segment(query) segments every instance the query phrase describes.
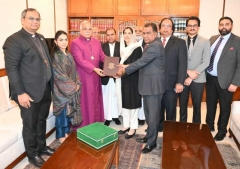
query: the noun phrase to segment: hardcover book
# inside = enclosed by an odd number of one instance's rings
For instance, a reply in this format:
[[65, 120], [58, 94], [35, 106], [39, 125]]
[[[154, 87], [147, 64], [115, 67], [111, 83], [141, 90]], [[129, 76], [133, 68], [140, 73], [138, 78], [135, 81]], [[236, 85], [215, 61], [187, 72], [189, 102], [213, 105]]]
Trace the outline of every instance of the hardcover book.
[[116, 76], [117, 70], [118, 72], [118, 66], [117, 66], [119, 63], [119, 59], [121, 58], [117, 57], [108, 57], [106, 56], [104, 61], [103, 72], [104, 70], [104, 75], [107, 76]]

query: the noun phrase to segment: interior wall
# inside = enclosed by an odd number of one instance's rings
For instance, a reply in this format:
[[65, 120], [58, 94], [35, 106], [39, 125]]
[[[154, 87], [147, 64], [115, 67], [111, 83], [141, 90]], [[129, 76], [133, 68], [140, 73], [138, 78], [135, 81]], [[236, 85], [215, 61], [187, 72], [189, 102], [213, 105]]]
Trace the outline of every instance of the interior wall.
[[233, 28], [232, 32], [237, 35], [240, 36], [240, 9], [239, 11], [240, 7], [240, 1], [238, 0], [226, 0], [225, 9], [224, 15], [227, 16], [231, 17], [233, 20]]
[[28, 0], [28, 8], [34, 8], [40, 13], [41, 17], [41, 25], [38, 31], [37, 32], [43, 35], [44, 35], [45, 38], [50, 38], [54, 37], [55, 32], [54, 27], [54, 0]]
[[[67, 0], [0, 0], [0, 17], [1, 25], [0, 30], [1, 28], [0, 35], [0, 68], [4, 68], [4, 57], [2, 47], [7, 37], [8, 37], [14, 33], [21, 29], [21, 13], [27, 6], [30, 8], [36, 8], [40, 13], [42, 19], [40, 29], [37, 31], [42, 34], [47, 38], [54, 38], [55, 32], [55, 31], [60, 29], [63, 30], [67, 31]], [[54, 14], [56, 17], [56, 22], [54, 19]], [[54, 12], [54, 3], [55, 5], [55, 15]]]
[[[200, 0], [199, 17], [201, 21], [200, 29], [198, 34], [206, 38], [210, 38], [210, 37], [219, 33], [218, 30], [218, 22], [221, 17], [222, 17], [223, 5], [223, 0]], [[228, 1], [230, 0], [225, 0]]]
[[4, 65], [4, 57], [2, 47], [7, 37], [21, 29], [21, 15], [22, 11], [26, 8], [26, 0], [0, 0], [0, 19], [1, 23], [0, 30], [1, 28], [0, 35], [0, 68], [6, 67]]

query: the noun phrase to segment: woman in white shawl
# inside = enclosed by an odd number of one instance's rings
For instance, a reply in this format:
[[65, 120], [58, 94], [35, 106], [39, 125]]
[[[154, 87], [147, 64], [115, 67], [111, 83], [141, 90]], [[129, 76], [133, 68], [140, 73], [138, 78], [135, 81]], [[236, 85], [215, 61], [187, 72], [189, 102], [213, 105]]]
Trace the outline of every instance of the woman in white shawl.
[[[125, 74], [121, 78], [117, 79], [116, 80], [116, 85], [118, 100], [118, 104], [119, 112], [122, 114], [123, 118], [123, 129], [118, 132], [119, 134], [123, 134], [127, 132], [129, 133], [124, 137], [127, 139], [132, 138], [135, 134], [138, 127], [138, 112], [140, 107], [141, 109], [141, 96], [139, 95], [138, 88], [138, 83], [139, 73], [138, 71], [130, 75]], [[130, 27], [126, 27], [123, 31], [122, 36], [120, 42], [120, 53], [121, 59], [120, 63], [123, 64], [128, 64], [132, 63], [138, 59], [141, 58], [142, 54], [142, 50], [140, 45], [136, 41], [136, 37], [134, 29]]]

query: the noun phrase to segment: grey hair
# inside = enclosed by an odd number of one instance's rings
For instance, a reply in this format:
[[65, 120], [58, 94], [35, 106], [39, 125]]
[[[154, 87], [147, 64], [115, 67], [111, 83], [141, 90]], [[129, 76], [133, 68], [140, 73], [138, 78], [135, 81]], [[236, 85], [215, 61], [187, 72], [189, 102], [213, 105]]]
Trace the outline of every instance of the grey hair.
[[40, 18], [40, 14], [36, 9], [32, 8], [28, 8], [24, 10], [23, 11], [21, 15], [21, 18], [25, 18], [26, 17], [26, 13], [29, 11], [34, 11], [38, 12]]
[[80, 26], [80, 30], [82, 30], [82, 25], [88, 23], [92, 26], [92, 25], [89, 21], [85, 20], [81, 22]]

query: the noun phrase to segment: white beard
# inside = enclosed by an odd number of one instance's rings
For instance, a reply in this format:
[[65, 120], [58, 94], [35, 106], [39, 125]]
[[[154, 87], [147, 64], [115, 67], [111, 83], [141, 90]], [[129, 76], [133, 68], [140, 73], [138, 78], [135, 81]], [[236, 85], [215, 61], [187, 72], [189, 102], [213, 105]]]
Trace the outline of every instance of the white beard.
[[136, 39], [138, 42], [144, 38], [141, 36], [136, 36]]

